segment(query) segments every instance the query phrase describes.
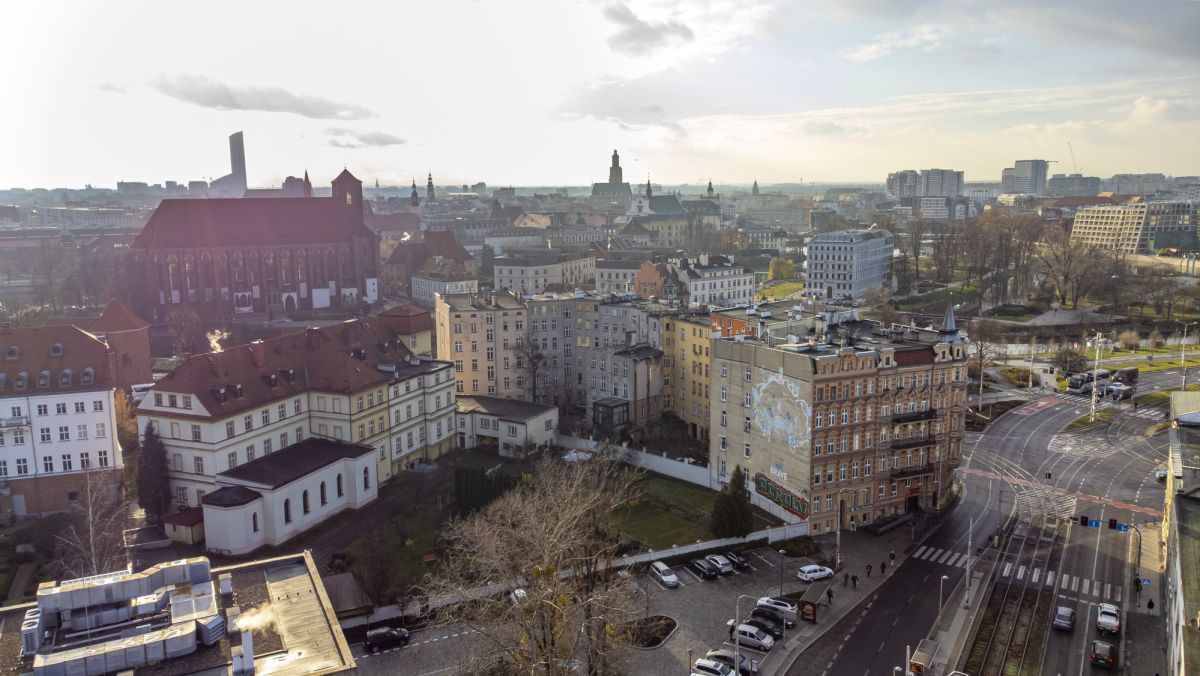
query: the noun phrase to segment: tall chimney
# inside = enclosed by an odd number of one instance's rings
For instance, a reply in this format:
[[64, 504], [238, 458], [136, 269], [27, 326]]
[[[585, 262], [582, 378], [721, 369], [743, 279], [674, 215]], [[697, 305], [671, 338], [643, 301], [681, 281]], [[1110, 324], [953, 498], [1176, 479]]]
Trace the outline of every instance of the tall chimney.
[[252, 358], [254, 366], [258, 368], [266, 368], [266, 362], [265, 345], [261, 339], [250, 343], [250, 349], [252, 353]]
[[243, 132], [239, 131], [229, 136], [231, 170], [231, 174], [238, 179], [238, 184], [243, 194], [247, 187], [247, 179], [243, 136]]

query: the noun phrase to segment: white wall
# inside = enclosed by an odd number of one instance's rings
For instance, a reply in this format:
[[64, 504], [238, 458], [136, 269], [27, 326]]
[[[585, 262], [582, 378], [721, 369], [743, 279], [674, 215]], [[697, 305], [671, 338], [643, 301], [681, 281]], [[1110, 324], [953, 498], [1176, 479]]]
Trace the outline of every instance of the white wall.
[[[0, 430], [4, 443], [0, 450], [0, 478], [32, 477], [65, 474], [63, 454], [71, 457], [71, 473], [83, 470], [81, 454], [86, 453], [92, 468], [100, 468], [100, 451], [106, 452], [107, 468], [119, 468], [123, 466], [116, 435], [113, 389], [89, 391], [3, 397], [0, 401], [0, 418], [28, 417], [28, 427], [23, 423]], [[46, 456], [53, 460], [53, 469], [47, 473], [44, 462]], [[60, 427], [66, 427], [70, 439], [64, 441], [60, 437]], [[42, 441], [42, 429], [49, 429], [50, 441]], [[87, 438], [80, 438], [79, 425], [85, 426]], [[46, 406], [46, 415], [38, 414], [38, 405]], [[59, 404], [65, 404], [65, 414], [57, 413]], [[22, 459], [26, 470], [23, 474], [18, 472]], [[35, 387], [36, 374], [32, 374], [30, 388]], [[83, 413], [77, 413], [75, 407], [81, 403]], [[101, 410], [95, 410], [97, 401]], [[14, 408], [20, 411], [15, 417]], [[23, 443], [15, 443], [19, 437]]]

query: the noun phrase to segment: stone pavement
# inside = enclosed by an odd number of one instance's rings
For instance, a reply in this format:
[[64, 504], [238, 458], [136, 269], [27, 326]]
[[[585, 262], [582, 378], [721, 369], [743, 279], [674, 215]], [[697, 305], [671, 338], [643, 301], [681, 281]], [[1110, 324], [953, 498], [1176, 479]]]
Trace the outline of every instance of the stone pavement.
[[[1129, 537], [1129, 579], [1136, 573], [1144, 580], [1149, 579], [1151, 584], [1142, 588], [1131, 607], [1125, 606], [1125, 623], [1121, 638], [1121, 662], [1125, 674], [1166, 674], [1168, 661], [1166, 656], [1168, 631], [1165, 615], [1163, 546], [1160, 539], [1161, 523], [1153, 523], [1141, 527], [1142, 538]], [[1141, 556], [1139, 569], [1137, 544], [1140, 540]], [[1152, 610], [1146, 606], [1151, 599], [1155, 603]]]

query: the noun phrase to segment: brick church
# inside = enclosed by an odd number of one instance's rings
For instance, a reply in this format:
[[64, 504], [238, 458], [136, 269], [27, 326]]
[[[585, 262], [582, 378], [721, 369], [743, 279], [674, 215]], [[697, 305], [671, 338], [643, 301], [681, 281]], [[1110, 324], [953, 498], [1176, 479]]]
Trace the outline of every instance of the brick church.
[[194, 310], [202, 317], [218, 317], [241, 313], [346, 307], [378, 300], [378, 236], [366, 226], [361, 182], [345, 169], [332, 183], [332, 197], [313, 197], [307, 179], [303, 197], [251, 197], [220, 199], [164, 199], [130, 247], [130, 271], [136, 295], [135, 309], [141, 316], [161, 321], [175, 310]]

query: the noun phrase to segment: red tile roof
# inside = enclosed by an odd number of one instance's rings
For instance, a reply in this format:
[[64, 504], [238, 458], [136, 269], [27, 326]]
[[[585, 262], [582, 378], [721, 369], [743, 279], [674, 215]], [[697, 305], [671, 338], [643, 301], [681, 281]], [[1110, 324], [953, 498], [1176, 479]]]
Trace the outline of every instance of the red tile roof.
[[346, 241], [351, 236], [372, 236], [360, 217], [348, 217], [347, 207], [332, 198], [236, 198], [232, 199], [163, 199], [131, 247], [137, 249], [195, 248], [283, 244], [316, 244]]
[[203, 512], [202, 508], [197, 506], [184, 509], [176, 513], [163, 518], [163, 523], [184, 527], [191, 527], [203, 522]]
[[125, 331], [144, 329], [148, 327], [149, 323], [137, 316], [126, 306], [118, 300], [113, 299], [104, 309], [98, 317], [68, 317], [49, 319], [46, 325], [65, 326], [72, 325], [97, 335]]
[[[71, 392], [105, 390], [113, 388], [111, 373], [111, 354], [109, 348], [93, 335], [73, 326], [47, 326], [35, 328], [0, 328], [0, 396], [22, 391], [26, 396], [58, 392]], [[24, 390], [16, 390], [17, 376], [24, 373], [28, 381]], [[38, 387], [39, 377], [44, 371], [50, 374], [49, 383], [44, 387]], [[72, 373], [68, 385], [62, 382], [60, 377], [67, 369]], [[84, 373], [91, 368], [92, 383], [84, 384]]]
[[407, 335], [422, 331], [434, 329], [431, 313], [427, 309], [412, 303], [406, 303], [389, 308], [380, 313], [380, 318], [386, 326], [397, 333]]

